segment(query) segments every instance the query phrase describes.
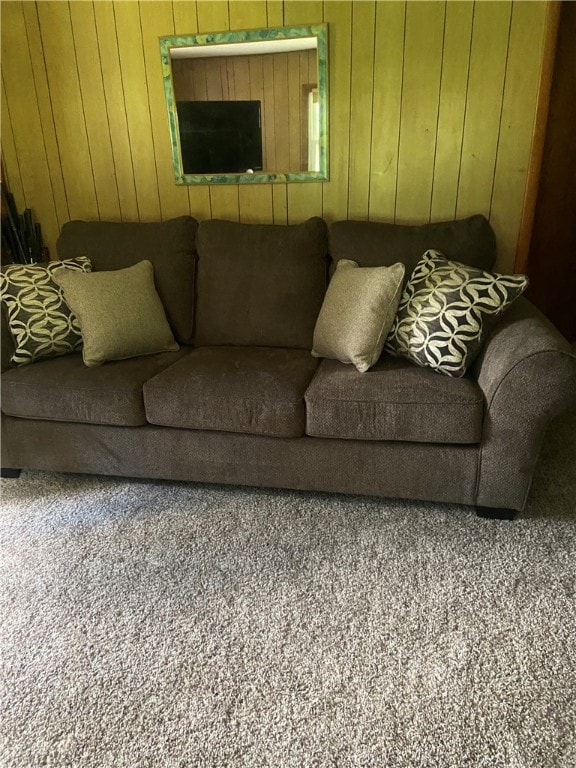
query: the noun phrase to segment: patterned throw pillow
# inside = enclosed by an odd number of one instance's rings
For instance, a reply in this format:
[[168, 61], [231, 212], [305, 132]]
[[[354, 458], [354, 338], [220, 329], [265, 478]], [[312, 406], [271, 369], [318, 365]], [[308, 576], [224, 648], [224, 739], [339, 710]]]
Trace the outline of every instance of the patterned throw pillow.
[[488, 272], [447, 259], [437, 251], [430, 250], [425, 253], [412, 274], [401, 297], [396, 317], [386, 341], [385, 350], [394, 355], [406, 357], [423, 367], [430, 367], [451, 377], [462, 377], [480, 350], [484, 333], [492, 320], [501, 314], [527, 288], [528, 280], [525, 275], [504, 275]]
[[77, 320], [64, 300], [62, 289], [52, 280], [52, 275], [59, 270], [66, 269], [84, 272], [91, 272], [91, 262], [87, 257], [81, 256], [77, 258], [40, 264], [13, 264], [4, 268], [0, 274], [0, 298], [5, 308], [9, 327], [15, 344], [15, 351], [10, 360], [15, 365], [24, 365], [43, 358], [60, 356], [79, 350], [82, 346], [82, 338]]

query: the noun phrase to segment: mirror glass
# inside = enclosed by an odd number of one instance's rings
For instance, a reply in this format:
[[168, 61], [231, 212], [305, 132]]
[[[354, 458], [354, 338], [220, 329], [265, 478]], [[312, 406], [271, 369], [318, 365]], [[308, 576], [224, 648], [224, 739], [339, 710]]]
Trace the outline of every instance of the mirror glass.
[[327, 24], [273, 28], [160, 38], [161, 54], [176, 183], [184, 184], [320, 181], [328, 179], [327, 104]]

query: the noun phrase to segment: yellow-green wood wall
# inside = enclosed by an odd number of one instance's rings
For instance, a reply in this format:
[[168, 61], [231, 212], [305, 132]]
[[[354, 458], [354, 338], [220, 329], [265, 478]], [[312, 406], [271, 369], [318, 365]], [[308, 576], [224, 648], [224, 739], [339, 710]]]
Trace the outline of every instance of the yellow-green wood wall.
[[[331, 221], [344, 218], [419, 223], [483, 213], [490, 219], [499, 240], [498, 269], [513, 271], [534, 127], [548, 3], [501, 0], [497, 2], [329, 0], [184, 0], [17, 2], [2, 1], [2, 154], [7, 183], [20, 209], [29, 206], [40, 223], [53, 258], [59, 229], [68, 219], [151, 220], [189, 213], [200, 220], [215, 217], [250, 222], [296, 223], [317, 214]], [[319, 22], [329, 24], [330, 148], [330, 181], [319, 183], [194, 186], [175, 186], [158, 45], [158, 36]]]

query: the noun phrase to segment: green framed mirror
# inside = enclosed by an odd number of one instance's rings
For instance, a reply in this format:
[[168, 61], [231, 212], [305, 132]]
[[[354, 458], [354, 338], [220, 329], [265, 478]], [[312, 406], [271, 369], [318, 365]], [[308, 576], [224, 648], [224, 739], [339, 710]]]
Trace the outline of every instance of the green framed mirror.
[[177, 184], [259, 183], [324, 181], [328, 179], [328, 32], [326, 24], [211, 33], [159, 38], [175, 179]]

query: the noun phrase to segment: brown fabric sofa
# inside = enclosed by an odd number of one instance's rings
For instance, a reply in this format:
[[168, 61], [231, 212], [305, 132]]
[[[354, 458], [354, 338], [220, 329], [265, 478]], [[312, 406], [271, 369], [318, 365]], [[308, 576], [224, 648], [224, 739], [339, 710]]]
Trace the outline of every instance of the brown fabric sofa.
[[362, 267], [405, 262], [408, 275], [426, 249], [436, 248], [452, 259], [486, 269], [493, 267], [497, 244], [485, 217], [416, 227], [344, 220], [328, 226], [321, 218], [290, 226], [240, 224], [215, 220], [199, 223], [188, 216], [160, 223], [68, 222], [58, 242], [58, 257], [90, 256], [95, 271], [122, 268], [148, 257], [154, 264], [156, 285], [181, 350], [114, 362], [87, 369], [78, 353], [10, 369], [11, 338], [3, 321], [2, 428], [2, 466], [5, 473], [19, 468], [265, 486], [473, 504], [483, 516], [511, 517], [524, 507], [543, 434], [551, 418], [576, 404], [576, 358], [569, 344], [525, 298], [516, 301], [493, 330], [468, 375], [458, 380], [385, 354], [367, 374], [333, 360], [318, 360], [310, 354], [313, 330], [334, 261], [354, 258]]

